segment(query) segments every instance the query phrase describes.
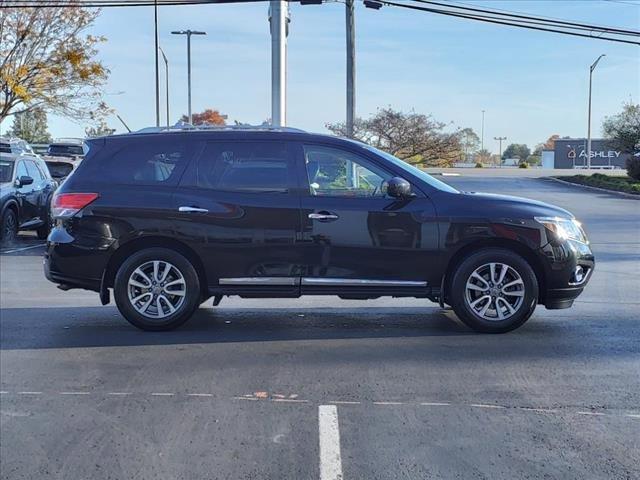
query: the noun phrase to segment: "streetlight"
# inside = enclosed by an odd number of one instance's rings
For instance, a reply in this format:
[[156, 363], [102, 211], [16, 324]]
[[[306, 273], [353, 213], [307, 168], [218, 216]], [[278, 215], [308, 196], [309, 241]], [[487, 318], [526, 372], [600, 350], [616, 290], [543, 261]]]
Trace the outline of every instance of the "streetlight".
[[166, 109], [167, 127], [171, 126], [170, 125], [170, 121], [169, 98], [169, 67], [168, 60], [163, 49], [159, 46], [159, 51], [161, 52], [165, 65], [165, 76], [166, 98]]
[[191, 92], [191, 35], [206, 35], [206, 32], [200, 31], [185, 30], [181, 31], [172, 31], [171, 33], [175, 35], [187, 35], [187, 55], [188, 77], [188, 123], [192, 124]]
[[592, 83], [592, 78], [593, 72], [599, 62], [607, 54], [601, 54], [590, 67], [589, 84], [588, 112], [588, 127], [587, 150], [587, 168], [590, 169], [591, 167], [591, 111]]
[[482, 115], [481, 134], [481, 150], [484, 150], [484, 133], [485, 115], [485, 110], [482, 110]]
[[494, 137], [494, 140], [499, 141], [499, 156], [500, 168], [502, 165], [502, 141], [507, 139], [507, 137]]

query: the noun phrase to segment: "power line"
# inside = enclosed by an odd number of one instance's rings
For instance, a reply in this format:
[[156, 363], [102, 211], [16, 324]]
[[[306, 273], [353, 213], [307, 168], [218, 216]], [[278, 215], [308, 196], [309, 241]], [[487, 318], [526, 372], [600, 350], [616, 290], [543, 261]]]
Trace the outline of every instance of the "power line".
[[522, 14], [514, 12], [508, 13], [501, 11], [484, 9], [475, 7], [461, 6], [429, 0], [411, 0], [417, 3], [434, 5], [441, 7], [445, 7], [462, 10], [482, 13], [506, 17], [510, 20], [514, 18], [517, 19], [530, 20], [558, 26], [579, 27], [591, 30], [598, 30], [606, 32], [613, 32], [621, 34], [640, 35], [640, 31], [622, 29], [611, 27], [607, 27], [581, 23], [568, 21], [559, 19], [548, 18]]
[[640, 42], [638, 42], [611, 37], [597, 36], [567, 30], [563, 30], [551, 28], [544, 28], [526, 24], [522, 22], [505, 20], [471, 14], [431, 8], [414, 5], [402, 4], [387, 0], [383, 0], [379, 3], [385, 5], [432, 13], [460, 18], [501, 25], [511, 26], [533, 30], [542, 31], [580, 37], [637, 45], [640, 45]]

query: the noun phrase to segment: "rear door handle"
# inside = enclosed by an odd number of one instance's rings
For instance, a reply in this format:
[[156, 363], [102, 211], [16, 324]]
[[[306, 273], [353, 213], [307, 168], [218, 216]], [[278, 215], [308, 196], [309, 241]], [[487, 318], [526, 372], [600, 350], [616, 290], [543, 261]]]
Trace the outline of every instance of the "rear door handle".
[[340, 217], [338, 215], [328, 212], [320, 212], [318, 213], [312, 213], [308, 214], [308, 218], [313, 220], [326, 221], [331, 221], [336, 220]]
[[180, 206], [178, 210], [180, 211], [178, 212], [193, 213], [208, 213], [208, 209], [201, 208], [188, 206]]

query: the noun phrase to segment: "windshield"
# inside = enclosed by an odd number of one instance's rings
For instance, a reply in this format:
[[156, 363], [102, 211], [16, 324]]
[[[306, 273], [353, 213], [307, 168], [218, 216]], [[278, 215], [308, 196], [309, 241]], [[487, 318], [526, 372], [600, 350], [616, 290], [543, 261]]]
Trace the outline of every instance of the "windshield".
[[13, 166], [14, 162], [7, 160], [0, 160], [0, 183], [4, 183], [11, 182], [13, 173]]
[[48, 149], [48, 156], [82, 156], [84, 153], [83, 146], [79, 144], [80, 145], [50, 145]]
[[418, 177], [431, 186], [439, 190], [451, 193], [459, 193], [459, 191], [447, 184], [437, 179], [418, 168], [413, 166], [402, 160], [388, 153], [366, 144], [360, 144], [367, 149], [383, 157], [406, 172]]

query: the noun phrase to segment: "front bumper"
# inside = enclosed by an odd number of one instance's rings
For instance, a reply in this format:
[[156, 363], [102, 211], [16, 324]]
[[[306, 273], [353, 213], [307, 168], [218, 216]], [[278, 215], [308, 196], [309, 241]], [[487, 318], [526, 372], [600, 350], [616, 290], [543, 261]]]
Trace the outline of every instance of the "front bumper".
[[561, 309], [571, 307], [575, 299], [581, 294], [593, 275], [595, 264], [595, 258], [588, 244], [571, 240], [567, 240], [561, 243], [549, 243], [540, 250], [545, 260], [546, 288], [540, 301], [549, 309]]

